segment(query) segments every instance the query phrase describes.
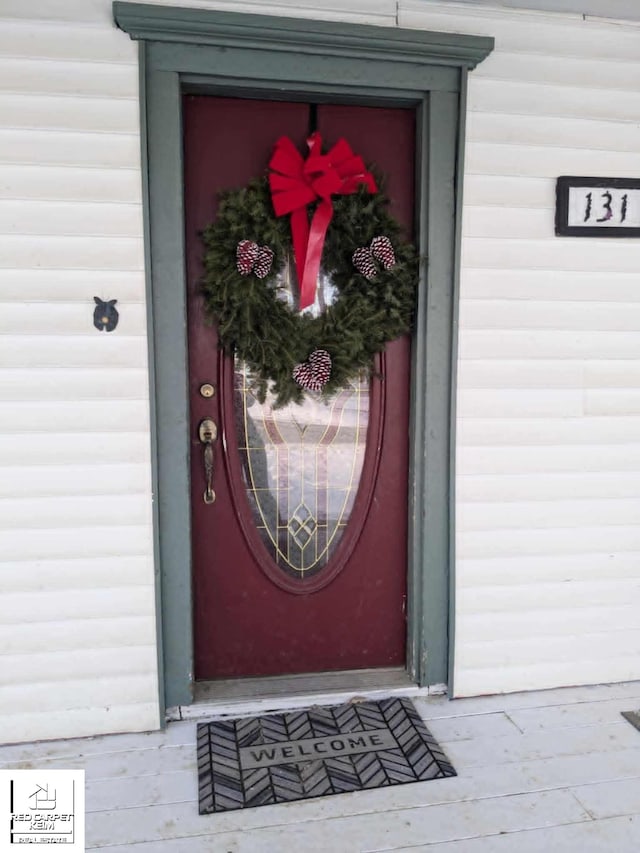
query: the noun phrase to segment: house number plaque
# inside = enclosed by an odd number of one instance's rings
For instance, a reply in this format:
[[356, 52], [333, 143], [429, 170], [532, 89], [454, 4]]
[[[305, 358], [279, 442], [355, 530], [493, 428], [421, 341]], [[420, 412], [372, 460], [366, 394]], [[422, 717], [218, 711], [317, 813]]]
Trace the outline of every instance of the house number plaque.
[[558, 177], [556, 192], [556, 227], [555, 232], [557, 236], [600, 237], [640, 237], [640, 179], [630, 178], [563, 177]]

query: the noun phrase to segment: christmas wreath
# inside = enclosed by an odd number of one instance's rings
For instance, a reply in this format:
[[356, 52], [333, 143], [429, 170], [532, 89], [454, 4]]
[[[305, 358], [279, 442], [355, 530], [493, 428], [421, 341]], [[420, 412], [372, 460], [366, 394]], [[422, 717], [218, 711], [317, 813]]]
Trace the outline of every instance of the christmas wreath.
[[[263, 402], [269, 390], [275, 397], [275, 407], [302, 401], [306, 392], [329, 396], [372, 368], [373, 356], [411, 327], [418, 275], [418, 260], [413, 246], [402, 240], [400, 227], [387, 211], [388, 202], [372, 175], [343, 139], [323, 156], [319, 133], [308, 137], [310, 153], [305, 161], [290, 140], [282, 137], [275, 147], [269, 178], [255, 180], [244, 188], [223, 193], [217, 219], [204, 231], [205, 252], [203, 290], [207, 314], [217, 325], [220, 345], [246, 364], [257, 397]], [[299, 305], [290, 307], [281, 283], [283, 270], [292, 269], [294, 261], [300, 288]], [[306, 309], [314, 304], [317, 275], [328, 277], [336, 294], [331, 305]]]

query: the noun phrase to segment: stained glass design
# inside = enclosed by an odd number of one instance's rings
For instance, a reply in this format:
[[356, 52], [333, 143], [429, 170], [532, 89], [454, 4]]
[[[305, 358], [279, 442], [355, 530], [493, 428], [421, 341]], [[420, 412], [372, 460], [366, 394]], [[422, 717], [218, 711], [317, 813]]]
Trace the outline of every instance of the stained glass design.
[[[302, 405], [294, 404], [278, 409], [272, 408], [273, 397], [260, 404], [252, 392], [251, 377], [244, 365], [236, 359], [235, 368], [235, 400], [238, 440], [245, 486], [255, 525], [272, 559], [288, 575], [303, 579], [318, 573], [331, 559], [347, 526], [354, 504], [364, 460], [369, 410], [369, 382], [365, 379], [357, 380], [328, 400], [308, 392]], [[316, 314], [332, 301], [334, 294], [330, 280], [321, 275], [315, 304], [305, 310]], [[295, 299], [286, 269], [280, 278], [281, 293], [295, 311]]]
[[239, 442], [244, 482], [256, 527], [273, 560], [289, 574], [302, 579], [318, 572], [331, 558], [347, 525], [354, 503], [364, 459], [369, 407], [368, 382], [363, 380], [343, 390], [328, 402], [308, 396], [303, 406], [293, 404], [274, 411], [268, 398], [264, 404], [259, 403], [251, 391], [250, 378], [242, 365], [236, 365], [237, 405], [240, 409]]

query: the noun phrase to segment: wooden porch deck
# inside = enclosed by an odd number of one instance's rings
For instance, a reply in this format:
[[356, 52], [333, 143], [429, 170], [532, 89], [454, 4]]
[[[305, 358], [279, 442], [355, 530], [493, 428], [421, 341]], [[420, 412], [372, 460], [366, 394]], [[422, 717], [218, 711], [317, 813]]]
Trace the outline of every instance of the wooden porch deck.
[[426, 850], [430, 853], [548, 853], [572, 851], [583, 853], [634, 853], [640, 850], [640, 734], [619, 713], [640, 708], [640, 682], [452, 701], [439, 697], [413, 699], [460, 774], [455, 778], [202, 817], [198, 815], [194, 720], [170, 723], [167, 731], [0, 747], [0, 767], [84, 768], [86, 772], [87, 848], [148, 853], [288, 853]]

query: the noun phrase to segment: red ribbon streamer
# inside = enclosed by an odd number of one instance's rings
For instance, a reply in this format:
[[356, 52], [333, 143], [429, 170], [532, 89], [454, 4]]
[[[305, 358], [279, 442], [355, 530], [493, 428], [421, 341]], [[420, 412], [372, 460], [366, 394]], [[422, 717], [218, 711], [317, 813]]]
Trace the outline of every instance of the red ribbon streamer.
[[[340, 139], [325, 155], [321, 154], [322, 136], [316, 131], [307, 138], [309, 154], [305, 161], [289, 137], [282, 137], [277, 141], [274, 153], [269, 164], [271, 171], [269, 177], [273, 206], [277, 217], [291, 213], [291, 228], [296, 267], [300, 290], [300, 310], [312, 305], [315, 299], [316, 284], [327, 230], [333, 214], [332, 195], [354, 193], [361, 184], [365, 184], [369, 192], [378, 192], [372, 173], [367, 171], [362, 158], [354, 154], [346, 140]], [[318, 204], [310, 224], [306, 206], [317, 200]]]

